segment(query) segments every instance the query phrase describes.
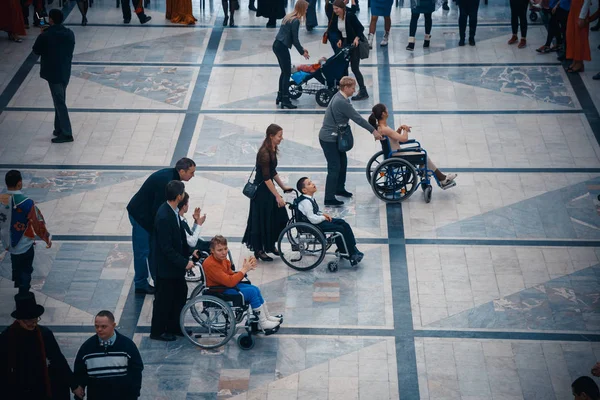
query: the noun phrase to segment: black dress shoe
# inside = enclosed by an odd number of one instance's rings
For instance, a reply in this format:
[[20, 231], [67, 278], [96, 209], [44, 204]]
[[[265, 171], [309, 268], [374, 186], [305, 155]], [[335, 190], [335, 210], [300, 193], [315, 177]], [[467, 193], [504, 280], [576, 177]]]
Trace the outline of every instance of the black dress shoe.
[[350, 198], [354, 195], [352, 193], [347, 191], [348, 190], [342, 190], [344, 191], [340, 191], [336, 192], [336, 195], [338, 196]]
[[140, 19], [140, 24], [144, 24], [150, 21], [153, 18], [150, 16], [145, 16], [141, 18]]
[[462, 47], [463, 46], [465, 46], [465, 40], [464, 38], [460, 38], [458, 45]]
[[469, 45], [471, 46], [475, 46], [476, 42], [475, 44], [475, 39], [473, 38], [469, 38]]
[[280, 255], [280, 253], [276, 250], [274, 250], [270, 252], [272, 253], [272, 254], [279, 257]]
[[344, 202], [336, 199], [331, 199], [333, 200], [325, 200], [324, 202], [325, 206], [335, 206], [333, 207], [341, 206], [345, 203]]
[[150, 285], [148, 288], [136, 288], [135, 291], [136, 294], [142, 294], [151, 295], [155, 294], [156, 291], [154, 287]]
[[51, 140], [52, 143], [62, 143], [73, 142], [73, 140], [74, 140], [72, 135], [60, 135], [59, 133], [59, 135], [52, 139]]
[[272, 258], [265, 253], [261, 251], [262, 252], [255, 252], [254, 254], [256, 258], [262, 260], [262, 261], [266, 261], [268, 262], [273, 261], [273, 258]]
[[124, 19], [123, 22], [125, 24], [129, 24], [131, 21], [130, 17], [129, 19]]
[[59, 136], [62, 135], [58, 132], [54, 130], [53, 132], [53, 136], [56, 136], [54, 137]]
[[175, 341], [176, 339], [177, 338], [173, 335], [168, 333], [164, 333], [158, 336], [156, 335], [150, 335], [150, 339], [156, 340], [169, 342], [171, 341]]

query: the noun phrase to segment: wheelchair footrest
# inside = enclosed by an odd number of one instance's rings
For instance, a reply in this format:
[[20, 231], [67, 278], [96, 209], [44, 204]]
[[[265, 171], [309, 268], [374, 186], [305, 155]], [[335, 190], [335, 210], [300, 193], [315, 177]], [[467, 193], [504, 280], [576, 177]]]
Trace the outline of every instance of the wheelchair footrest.
[[440, 185], [441, 189], [446, 190], [455, 186], [456, 186], [456, 182], [454, 181], [453, 181], [447, 185], [443, 186]]

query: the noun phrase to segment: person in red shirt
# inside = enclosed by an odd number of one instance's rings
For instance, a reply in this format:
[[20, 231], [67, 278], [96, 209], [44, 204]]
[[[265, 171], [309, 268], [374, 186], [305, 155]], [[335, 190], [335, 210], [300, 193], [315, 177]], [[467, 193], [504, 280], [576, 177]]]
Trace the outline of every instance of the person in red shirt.
[[244, 260], [241, 270], [236, 272], [231, 269], [231, 262], [227, 259], [228, 253], [228, 243], [226, 238], [218, 234], [210, 240], [210, 248], [211, 254], [202, 264], [206, 278], [206, 287], [223, 286], [236, 289], [225, 290], [224, 294], [237, 294], [239, 290], [242, 293], [246, 302], [250, 304], [254, 313], [259, 317], [259, 326], [264, 330], [271, 330], [276, 328], [282, 323], [282, 318], [277, 316], [271, 316], [259, 288], [253, 285], [244, 283], [240, 283], [247, 273], [257, 268], [256, 258], [252, 257]]

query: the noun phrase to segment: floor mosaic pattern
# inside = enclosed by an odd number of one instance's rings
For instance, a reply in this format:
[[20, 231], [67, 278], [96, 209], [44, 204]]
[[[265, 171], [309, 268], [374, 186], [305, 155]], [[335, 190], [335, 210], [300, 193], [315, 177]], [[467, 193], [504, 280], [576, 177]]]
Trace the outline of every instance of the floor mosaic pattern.
[[[389, 47], [379, 47], [383, 28], [380, 20], [373, 50], [361, 65], [370, 98], [352, 105], [367, 119], [374, 104], [384, 102], [390, 111], [390, 125], [406, 124], [441, 171], [458, 173], [457, 187], [444, 191], [435, 186], [431, 203], [424, 203], [421, 189], [401, 205], [379, 202], [365, 178], [365, 164], [382, 146], [353, 122], [355, 146], [348, 154], [347, 189], [355, 195], [340, 209], [322, 206], [327, 164], [317, 138], [325, 110], [306, 92], [296, 102], [299, 109], [280, 111], [274, 103], [279, 68], [271, 47], [276, 33], [242, 3], [235, 16], [236, 28], [222, 27], [221, 3], [210, 0], [192, 0], [197, 25], [179, 26], [164, 19], [165, 3], [153, 0], [147, 10], [153, 21], [142, 26], [134, 19], [126, 26], [113, 0], [95, 0], [84, 28], [74, 1], [65, 4], [66, 22], [77, 38], [67, 101], [76, 141], [61, 145], [50, 144], [54, 114], [47, 84], [39, 77], [40, 61], [28, 53], [38, 32], [32, 28], [22, 43], [0, 42], [0, 166], [0, 176], [13, 167], [23, 172], [24, 192], [38, 203], [53, 236], [53, 247], [36, 246], [32, 289], [46, 310], [41, 323], [51, 327], [70, 364], [82, 342], [93, 333], [92, 318], [101, 308], [114, 311], [120, 331], [134, 338], [145, 364], [141, 400], [333, 400], [338, 399], [407, 400], [560, 400], [572, 398], [570, 384], [600, 360], [600, 100], [598, 83], [590, 78], [600, 69], [597, 33], [590, 34], [593, 60], [582, 75], [567, 74], [553, 55], [534, 52], [545, 41], [546, 29], [541, 23], [530, 24], [526, 49], [506, 45], [511, 32], [508, 1], [492, 0], [480, 6], [476, 46], [458, 47], [457, 4], [450, 1], [451, 11], [435, 10], [430, 49], [422, 48], [424, 20], [419, 22], [415, 52], [405, 51], [411, 10], [406, 0], [393, 7]], [[366, 257], [357, 268], [343, 262], [337, 273], [328, 272], [325, 261], [312, 271], [297, 272], [279, 260], [262, 264], [248, 276], [262, 291], [271, 311], [285, 314], [285, 324], [276, 335], [257, 337], [253, 350], [241, 351], [234, 341], [216, 350], [204, 351], [183, 339], [168, 344], [149, 339], [153, 297], [134, 294], [130, 222], [125, 207], [149, 174], [187, 155], [199, 165], [194, 178], [186, 184], [191, 207], [201, 207], [208, 217], [201, 231], [205, 240], [219, 233], [229, 238], [233, 261], [238, 265], [252, 253], [241, 243], [250, 204], [242, 192], [269, 123], [282, 125], [285, 137], [280, 147], [278, 173], [292, 187], [300, 177], [309, 176], [318, 186], [316, 198], [326, 213], [349, 222]], [[325, 28], [324, 0], [316, 0], [319, 26], [310, 33], [302, 26], [299, 37], [312, 56], [308, 62], [291, 50], [292, 64], [297, 65], [332, 56], [331, 46], [320, 41]], [[14, 306], [10, 256], [0, 252], [0, 327], [10, 324]], [[370, 18], [367, 2], [362, 0], [358, 17], [366, 27]]]

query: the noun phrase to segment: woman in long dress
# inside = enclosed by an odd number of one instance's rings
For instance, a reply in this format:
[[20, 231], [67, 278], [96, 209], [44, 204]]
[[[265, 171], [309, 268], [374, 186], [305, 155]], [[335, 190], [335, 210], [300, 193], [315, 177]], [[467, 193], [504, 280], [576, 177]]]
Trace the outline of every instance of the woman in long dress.
[[283, 139], [283, 131], [281, 127], [275, 124], [270, 124], [266, 131], [266, 136], [261, 147], [258, 152], [256, 163], [256, 174], [254, 182], [258, 187], [255, 197], [250, 202], [250, 207], [246, 230], [242, 241], [249, 249], [253, 251], [256, 258], [263, 261], [274, 261], [267, 253], [271, 253], [280, 256], [275, 247], [280, 234], [287, 224], [288, 216], [285, 206], [285, 201], [276, 188], [274, 182], [285, 192], [293, 190], [284, 184], [278, 175], [276, 168], [278, 163], [277, 158], [278, 146]]
[[286, 15], [285, 8], [286, 3], [285, 0], [258, 0], [257, 17], [264, 17], [269, 19], [266, 25], [267, 28], [276, 28], [276, 19], [282, 19]]
[[192, 8], [192, 4], [191, 0], [166, 0], [166, 11], [165, 18], [169, 20], [174, 23], [189, 25], [194, 24], [197, 20], [193, 15]]
[[589, 22], [597, 18], [597, 12], [590, 16], [590, 0], [572, 0], [567, 22], [567, 28], [566, 37], [567, 47], [566, 58], [572, 60], [572, 63], [567, 70], [568, 73], [584, 72], [584, 61], [591, 61], [589, 41]]
[[8, 33], [8, 39], [17, 42], [22, 42], [22, 38], [18, 37], [26, 35], [23, 15], [19, 0], [8, 0], [0, 2], [0, 31], [4, 31]]

